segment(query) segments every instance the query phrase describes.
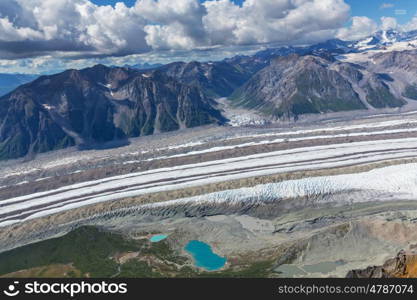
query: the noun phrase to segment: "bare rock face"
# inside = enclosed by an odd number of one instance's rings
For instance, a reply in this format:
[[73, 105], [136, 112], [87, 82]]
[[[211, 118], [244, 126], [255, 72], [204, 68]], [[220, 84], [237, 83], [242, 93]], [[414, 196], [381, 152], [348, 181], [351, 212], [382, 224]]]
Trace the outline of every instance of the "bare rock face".
[[185, 85], [158, 71], [145, 74], [136, 70], [124, 68], [109, 68], [101, 65], [82, 70], [69, 70], [56, 75], [41, 77], [31, 83], [22, 86], [0, 99], [0, 159], [16, 158], [32, 153], [36, 153], [78, 145], [91, 145], [120, 140], [139, 136], [197, 126], [224, 121], [219, 111], [212, 107], [213, 101], [204, 94], [198, 87]]
[[377, 266], [369, 267], [363, 270], [353, 270], [348, 273], [346, 277], [349, 278], [417, 278], [417, 271], [416, 273], [417, 266], [417, 253], [413, 252], [407, 252], [403, 250], [398, 253], [396, 257], [385, 262], [384, 266]]
[[339, 72], [330, 68], [332, 62], [320, 57], [308, 55], [306, 56], [290, 55], [276, 60], [269, 66], [258, 73], [246, 84], [231, 97], [238, 105], [259, 110], [264, 113], [278, 117], [290, 117], [308, 113], [320, 113], [324, 112], [363, 109], [365, 108], [358, 95], [353, 89], [349, 81], [342, 76]]
[[236, 89], [241, 86], [258, 70], [264, 67], [267, 64], [250, 58], [248, 62], [236, 59], [229, 62], [224, 61], [204, 63], [198, 62], [188, 62], [190, 63], [178, 62], [169, 64], [161, 68], [161, 71], [165, 72], [168, 76], [172, 77], [184, 84], [197, 86], [203, 90], [208, 95], [214, 97], [227, 97]]
[[369, 267], [363, 270], [353, 270], [348, 273], [346, 277], [347, 278], [390, 278], [389, 273], [388, 275], [382, 267], [373, 266], [375, 267]]
[[373, 56], [374, 63], [369, 69], [385, 69], [396, 68], [403, 71], [407, 72], [411, 72], [416, 73], [417, 62], [416, 58], [417, 52], [416, 50], [406, 50], [404, 51], [399, 51], [387, 52], [379, 53]]
[[401, 107], [407, 102], [397, 97], [392, 93], [388, 84], [392, 79], [387, 76], [382, 76], [377, 73], [370, 73], [362, 67], [354, 64], [339, 62], [325, 56], [315, 56], [311, 55], [301, 56], [294, 54], [276, 59], [270, 65], [256, 74], [243, 86], [236, 91], [231, 97], [237, 106], [258, 110], [265, 114], [280, 118], [285, 117], [290, 118], [309, 113], [322, 113], [366, 109], [368, 105], [375, 108], [394, 107]]
[[368, 69], [373, 72], [383, 72], [393, 78], [391, 83], [397, 90], [401, 91], [401, 96], [409, 99], [410, 100], [417, 100], [417, 79], [416, 75], [417, 65], [417, 50], [406, 50], [404, 51], [397, 51], [375, 54], [377, 55], [372, 56], [372, 64], [368, 63]]

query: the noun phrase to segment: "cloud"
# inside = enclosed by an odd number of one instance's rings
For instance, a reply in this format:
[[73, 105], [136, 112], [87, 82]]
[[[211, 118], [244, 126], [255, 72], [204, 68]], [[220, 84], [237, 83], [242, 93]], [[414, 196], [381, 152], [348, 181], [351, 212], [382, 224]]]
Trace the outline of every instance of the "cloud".
[[47, 55], [36, 57], [8, 60], [0, 59], [0, 73], [19, 73], [42, 74], [51, 74], [58, 73], [71, 68], [80, 69], [93, 66], [99, 64], [120, 66], [129, 65], [135, 65], [139, 63], [157, 63], [166, 64], [175, 61], [217, 61], [238, 55], [252, 55], [266, 47], [255, 45], [250, 46], [235, 46], [215, 47], [193, 50], [164, 50], [148, 52], [141, 54], [135, 54], [123, 56], [83, 57], [76, 57], [71, 53], [60, 53], [52, 55]]
[[349, 18], [350, 8], [343, 0], [247, 0], [240, 6], [229, 0], [212, 0], [201, 3], [197, 0], [138, 0], [132, 8], [118, 2], [115, 6], [98, 6], [87, 0], [0, 0], [0, 58], [11, 59], [49, 55], [73, 55], [77, 57], [95, 57], [118, 56], [146, 53], [155, 50], [195, 50], [219, 46], [238, 46], [268, 43], [287, 44], [295, 44], [316, 42], [333, 37]]
[[144, 30], [147, 34], [146, 41], [153, 49], [192, 49], [203, 45], [207, 45], [206, 34], [203, 22], [203, 18], [207, 13], [206, 9], [199, 1], [191, 0], [182, 0], [178, 1], [166, 0], [153, 1], [155, 0], [140, 0], [136, 2], [135, 11], [149, 21], [154, 25], [147, 25]]
[[343, 28], [338, 31], [337, 37], [343, 40], [348, 40], [352, 41], [367, 37], [378, 30], [378, 24], [374, 21], [367, 17], [362, 16], [358, 17], [353, 17], [351, 27]]
[[246, 0], [241, 7], [231, 3], [227, 0], [204, 2], [208, 13], [204, 18], [204, 23], [209, 33], [211, 44], [220, 44], [229, 43], [239, 45], [258, 43], [272, 43], [293, 44], [302, 43], [308, 40], [313, 36], [318, 40], [329, 38], [329, 32], [334, 30], [342, 26], [349, 19], [350, 7], [342, 0], [297, 0], [293, 1], [285, 0]]
[[396, 5], [395, 4], [391, 3], [383, 3], [380, 5], [380, 9], [385, 9], [392, 8]]
[[399, 28], [399, 25], [396, 18], [390, 17], [382, 17], [381, 20], [381, 27], [380, 25], [381, 30], [386, 30], [395, 29]]
[[[413, 26], [411, 24], [402, 25], [398, 24], [397, 19], [392, 17], [381, 17], [379, 24], [373, 20], [364, 16], [359, 17], [353, 17], [351, 26], [343, 28], [338, 31], [337, 37], [343, 40], [349, 40], [353, 41], [368, 37], [374, 33], [381, 30], [390, 30], [409, 31], [409, 28]], [[416, 26], [417, 24], [417, 17], [416, 19]]]
[[144, 19], [139, 16], [130, 8], [119, 2], [114, 8], [110, 6], [97, 6], [86, 0], [2, 0], [1, 2], [10, 4], [6, 13], [0, 14], [0, 56], [8, 58], [36, 56], [61, 51], [86, 53], [86, 55], [108, 55], [113, 54], [118, 55], [131, 52], [138, 53], [151, 50], [145, 40], [146, 33], [143, 29], [146, 23]]
[[[345, 40], [357, 40], [368, 36], [378, 30], [417, 30], [417, 15], [410, 23], [400, 26], [395, 18], [383, 17], [378, 23], [368, 17], [360, 16], [350, 17], [350, 7], [342, 0], [245, 0], [240, 6], [231, 0], [209, 0], [204, 2], [197, 0], [139, 0], [130, 8], [120, 2], [113, 6], [98, 6], [87, 0], [0, 0], [0, 71], [8, 70], [21, 71], [31, 68], [33, 72], [45, 72], [73, 67], [82, 67], [97, 63], [113, 64], [134, 63], [140, 61], [145, 61], [165, 63], [174, 60], [185, 60], [196, 59], [201, 60], [218, 59], [240, 53], [250, 53], [264, 45], [299, 45], [310, 44], [336, 37]], [[393, 7], [388, 3], [382, 3], [381, 8]], [[350, 26], [345, 25], [350, 20]]]
[[411, 22], [409, 22], [403, 26], [403, 29], [406, 31], [410, 31], [417, 30], [417, 15], [413, 17], [410, 21]]
[[394, 13], [396, 14], [394, 15], [407, 15], [407, 10], [403, 9], [396, 9]]

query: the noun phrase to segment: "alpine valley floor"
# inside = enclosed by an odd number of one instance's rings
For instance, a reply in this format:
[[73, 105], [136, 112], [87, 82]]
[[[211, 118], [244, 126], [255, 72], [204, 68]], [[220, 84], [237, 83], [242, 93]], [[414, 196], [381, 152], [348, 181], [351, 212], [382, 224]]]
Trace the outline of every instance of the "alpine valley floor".
[[[340, 119], [323, 121], [316, 124], [263, 124], [259, 127], [231, 126], [209, 126], [135, 139], [128, 146], [98, 150], [80, 150], [73, 148], [39, 155], [33, 160], [24, 159], [2, 162], [0, 168], [0, 263], [8, 262], [7, 266], [0, 269], [0, 275], [67, 276], [182, 277], [213, 276], [257, 277], [344, 277], [352, 270], [364, 269], [371, 265], [382, 265], [401, 250], [412, 251], [417, 243], [417, 113], [409, 112], [401, 114], [367, 116], [353, 120]], [[96, 236], [103, 250], [90, 255], [101, 258], [106, 269], [89, 269], [88, 263], [63, 250], [48, 260], [41, 255], [33, 257], [33, 264], [10, 264], [28, 253], [41, 253], [55, 245], [67, 245], [87, 239], [83, 234]], [[209, 244], [218, 255], [227, 258], [227, 263], [221, 270], [211, 273], [194, 267], [190, 257], [183, 248], [191, 240], [199, 240]], [[163, 234], [169, 237], [158, 244], [148, 243], [150, 234]]]

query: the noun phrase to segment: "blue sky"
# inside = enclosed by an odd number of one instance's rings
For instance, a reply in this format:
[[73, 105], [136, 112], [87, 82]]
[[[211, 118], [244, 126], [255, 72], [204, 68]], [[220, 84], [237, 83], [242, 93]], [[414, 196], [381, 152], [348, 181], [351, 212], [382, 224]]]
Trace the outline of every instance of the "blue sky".
[[366, 16], [375, 20], [379, 20], [382, 16], [391, 17], [396, 17], [399, 23], [405, 23], [409, 21], [417, 12], [417, 4], [415, 0], [349, 0], [345, 0], [351, 7], [353, 17], [354, 16]]

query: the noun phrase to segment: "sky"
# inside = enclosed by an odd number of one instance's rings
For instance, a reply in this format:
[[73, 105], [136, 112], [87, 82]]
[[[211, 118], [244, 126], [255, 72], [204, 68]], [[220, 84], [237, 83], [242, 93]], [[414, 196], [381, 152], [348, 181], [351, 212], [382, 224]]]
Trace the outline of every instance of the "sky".
[[[411, 19], [417, 12], [417, 5], [415, 4], [415, 0], [388, 0], [384, 1], [376, 0], [346, 0], [345, 2], [351, 6], [352, 15], [359, 16], [367, 16], [377, 21], [384, 16], [397, 17], [400, 23], [405, 23]], [[92, 2], [98, 5], [110, 5], [114, 6], [118, 2], [122, 0], [92, 0]], [[134, 6], [136, 0], [124, 0], [123, 2], [130, 7]], [[233, 0], [234, 3], [241, 5], [245, 0]], [[201, 3], [205, 1], [200, 0]]]
[[352, 16], [366, 16], [376, 21], [380, 20], [381, 17], [396, 17], [399, 23], [405, 24], [407, 22], [417, 13], [417, 4], [415, 0], [387, 0], [383, 1], [375, 0], [346, 0], [345, 2], [351, 6]]
[[99, 63], [118, 65], [145, 63], [166, 63], [174, 61], [206, 60], [217, 60], [240, 54], [250, 54], [268, 47], [312, 44], [334, 38], [353, 40], [364, 38], [379, 30], [392, 29], [406, 31], [417, 29], [417, 1], [413, 0], [206, 0], [17, 0], [0, 0], [0, 73], [52, 73], [71, 68], [83, 68]]

